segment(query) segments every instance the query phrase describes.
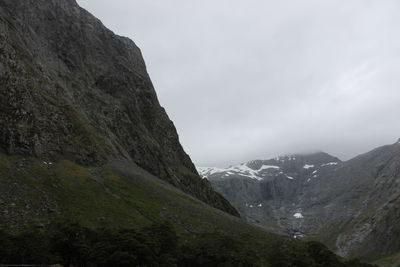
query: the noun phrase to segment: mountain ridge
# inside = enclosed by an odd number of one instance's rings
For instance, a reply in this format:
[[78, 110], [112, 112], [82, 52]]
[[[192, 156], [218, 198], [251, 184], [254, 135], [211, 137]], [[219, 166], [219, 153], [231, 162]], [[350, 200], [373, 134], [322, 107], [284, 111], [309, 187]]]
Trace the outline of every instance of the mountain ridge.
[[[303, 168], [306, 169], [312, 168], [316, 165], [320, 165], [334, 163], [338, 163], [342, 162], [340, 159], [322, 151], [312, 153], [300, 154], [299, 153], [281, 156], [266, 160], [260, 160], [260, 159], [248, 161], [248, 162], [237, 165], [231, 165], [227, 168], [211, 167], [197, 167], [197, 170], [204, 178], [216, 173], [227, 172], [232, 171], [236, 169], [241, 170], [240, 166], [244, 166], [242, 170], [242, 174], [245, 174], [247, 170], [250, 174], [253, 171], [261, 171], [265, 169], [279, 169], [282, 163], [296, 161], [296, 164], [303, 164]], [[257, 179], [253, 176], [248, 177]], [[257, 178], [262, 180], [261, 176]]]
[[[400, 222], [400, 211], [397, 207], [400, 203], [400, 142], [396, 143], [380, 147], [346, 161], [341, 161], [332, 156], [333, 162], [328, 158], [318, 162], [300, 160], [291, 156], [278, 158], [262, 161], [250, 161], [246, 164], [251, 166], [255, 162], [254, 169], [260, 168], [261, 164], [274, 165], [280, 169], [270, 167], [261, 179], [255, 179], [244, 173], [238, 173], [226, 175], [227, 170], [221, 169], [213, 172], [208, 169], [200, 168], [200, 174], [210, 180], [214, 188], [229, 200], [249, 222], [258, 225], [275, 232], [301, 238], [319, 240], [338, 252], [341, 256], [353, 256], [362, 257], [369, 261], [376, 260], [400, 252], [400, 246], [395, 237], [400, 235], [396, 225]], [[294, 179], [287, 179], [288, 176]]]

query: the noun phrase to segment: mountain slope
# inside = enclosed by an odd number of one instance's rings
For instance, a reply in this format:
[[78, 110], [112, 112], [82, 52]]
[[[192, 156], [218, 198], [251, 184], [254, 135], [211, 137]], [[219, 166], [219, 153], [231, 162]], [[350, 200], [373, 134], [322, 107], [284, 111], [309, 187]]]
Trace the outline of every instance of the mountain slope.
[[[312, 267], [329, 266], [333, 267], [342, 266], [363, 266], [365, 265], [347, 263], [320, 244], [313, 242], [309, 243], [269, 233], [246, 223], [241, 219], [211, 207], [152, 175], [137, 165], [120, 161], [113, 161], [102, 167], [87, 167], [65, 160], [44, 162], [35, 158], [0, 154], [0, 262], [2, 262], [2, 231], [20, 233], [26, 230], [41, 232], [46, 231], [54, 221], [72, 220], [92, 229], [129, 229], [140, 230], [153, 224], [168, 221], [172, 223], [180, 239], [191, 247], [196, 238], [205, 244], [199, 246], [200, 251], [190, 251], [190, 255], [199, 254], [198, 258], [191, 260], [200, 262], [197, 266], [208, 266], [229, 261], [233, 257], [240, 260], [251, 259], [251, 264], [245, 266], [303, 266]], [[205, 260], [211, 260], [209, 265], [200, 264]], [[231, 249], [240, 243], [240, 247]], [[153, 240], [146, 240], [148, 245]]]
[[348, 161], [342, 162], [336, 158], [328, 155], [319, 153], [310, 155], [282, 157], [265, 161], [252, 161], [242, 166], [252, 169], [253, 174], [234, 172], [235, 167], [220, 169], [200, 168], [199, 172], [210, 180], [214, 188], [228, 199], [248, 221], [278, 233], [283, 233], [297, 237], [320, 240], [343, 256], [356, 256], [368, 261], [374, 261], [392, 255], [396, 255], [400, 250], [399, 236], [400, 214], [399, 208], [400, 204], [400, 142], [379, 148]]
[[131, 40], [116, 35], [102, 25], [100, 21], [78, 6], [74, 0], [40, 0], [36, 1], [24, 0], [19, 1], [3, 0], [0, 5], [0, 126], [2, 130], [0, 137], [0, 150], [7, 154], [34, 156], [47, 161], [65, 159], [84, 165], [102, 165], [113, 159], [121, 159], [132, 161], [152, 173], [211, 205], [233, 214], [238, 214], [225, 199], [213, 191], [208, 182], [200, 179], [190, 159], [181, 146], [175, 129], [164, 110], [159, 104], [139, 48]]
[[346, 222], [341, 225], [342, 231], [336, 240], [336, 244], [339, 252], [343, 255], [355, 255], [364, 257], [373, 260], [394, 254], [398, 254], [400, 250], [400, 242], [399, 242], [400, 230], [400, 141], [392, 145], [383, 146], [365, 154], [359, 156], [347, 162], [348, 166], [347, 175], [353, 182], [351, 190], [345, 194], [352, 199], [359, 199], [358, 209]]
[[305, 190], [317, 182], [319, 175], [336, 168], [342, 164], [339, 159], [323, 152], [320, 152], [307, 155], [293, 155], [280, 157], [268, 160], [255, 160], [238, 166], [234, 166], [226, 169], [199, 168], [199, 173], [211, 181], [214, 188], [228, 199], [248, 221], [261, 225], [266, 228], [280, 233], [284, 233], [296, 236], [304, 235], [302, 227], [303, 220], [299, 219], [303, 207], [300, 203]]

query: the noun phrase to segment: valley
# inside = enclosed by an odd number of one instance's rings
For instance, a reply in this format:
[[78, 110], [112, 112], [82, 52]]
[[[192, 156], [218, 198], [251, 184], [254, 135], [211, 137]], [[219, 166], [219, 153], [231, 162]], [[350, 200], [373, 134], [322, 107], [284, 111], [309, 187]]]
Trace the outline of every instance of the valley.
[[399, 182], [400, 166], [400, 143], [385, 146], [345, 162], [324, 152], [305, 155], [291, 155], [268, 160], [256, 160], [227, 168], [196, 168], [181, 144], [176, 128], [159, 101], [140, 49], [132, 40], [115, 34], [93, 15], [79, 6], [76, 0], [0, 0], [0, 264], [60, 264], [64, 266], [231, 266], [367, 267], [376, 262], [384, 266], [396, 264], [400, 249], [400, 194]]

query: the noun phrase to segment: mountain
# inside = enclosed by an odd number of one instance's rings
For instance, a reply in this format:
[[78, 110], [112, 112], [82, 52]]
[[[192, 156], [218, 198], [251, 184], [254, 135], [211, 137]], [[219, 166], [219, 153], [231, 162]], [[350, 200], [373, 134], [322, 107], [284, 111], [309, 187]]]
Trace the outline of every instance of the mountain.
[[1, 0], [0, 5], [0, 140], [0, 264], [25, 264], [62, 263], [66, 266], [263, 266], [367, 266], [354, 261], [349, 262], [334, 254], [319, 242], [304, 242], [270, 233], [248, 224], [239, 218], [237, 211], [218, 193], [213, 190], [209, 181], [200, 177], [189, 157], [180, 145], [175, 128], [158, 101], [139, 49], [131, 40], [116, 35], [102, 25], [100, 21], [77, 5], [76, 0]]
[[328, 173], [333, 169], [338, 168], [342, 163], [339, 159], [323, 152], [320, 152], [307, 155], [292, 155], [279, 157], [268, 160], [255, 160], [225, 169], [213, 168], [198, 168], [199, 174], [210, 180], [214, 188], [223, 195], [237, 208], [239, 212], [251, 222], [256, 224], [260, 224], [265, 228], [282, 233], [290, 234], [297, 237], [303, 235], [303, 230], [299, 222], [303, 222], [294, 216], [301, 214], [302, 206], [297, 203], [302, 203], [303, 191], [317, 182], [318, 176], [322, 173]]
[[118, 36], [103, 26], [101, 22], [82, 8], [73, 0], [49, 0], [27, 1], [1, 0], [0, 5], [0, 88], [0, 151], [9, 155], [21, 155], [37, 157], [45, 161], [69, 160], [82, 165], [99, 166], [116, 159], [131, 161], [153, 174], [209, 204], [229, 213], [237, 215], [236, 211], [226, 200], [213, 190], [207, 181], [200, 179], [191, 160], [180, 145], [176, 129], [159, 103], [139, 48], [128, 38]]
[[291, 155], [268, 160], [257, 160], [224, 169], [220, 168], [198, 168], [199, 173], [205, 178], [209, 179], [215, 189], [228, 199], [248, 221], [275, 232], [301, 238], [321, 241], [342, 256], [355, 256], [371, 262], [388, 257], [388, 262], [393, 263], [400, 259], [399, 227], [400, 223], [400, 141], [395, 144], [384, 146], [345, 162], [341, 161], [337, 158], [321, 152], [307, 155]]

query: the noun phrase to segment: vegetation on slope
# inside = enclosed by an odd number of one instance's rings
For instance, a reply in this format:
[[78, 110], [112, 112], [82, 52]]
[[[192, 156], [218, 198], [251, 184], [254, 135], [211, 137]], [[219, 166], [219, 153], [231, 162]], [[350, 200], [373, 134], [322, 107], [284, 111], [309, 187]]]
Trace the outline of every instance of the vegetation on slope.
[[93, 230], [75, 223], [65, 222], [51, 224], [47, 231], [37, 231], [33, 230], [19, 234], [15, 236], [0, 232], [0, 263], [19, 263], [42, 264], [60, 263], [64, 266], [200, 266], [302, 266], [328, 266], [368, 266], [357, 261], [343, 262], [321, 244], [316, 242], [305, 243], [301, 245], [288, 242], [279, 242], [274, 250], [270, 251], [255, 247], [247, 234], [238, 238], [220, 233], [178, 234], [170, 223], [166, 222], [150, 225], [139, 230], [127, 229], [113, 230], [104, 228]]
[[267, 233], [260, 229], [246, 224], [238, 218], [219, 211], [182, 192], [131, 163], [116, 162], [103, 167], [91, 167], [78, 165], [69, 161], [45, 162], [32, 158], [0, 155], [0, 199], [1, 263], [76, 263], [87, 266], [107, 266], [111, 262], [115, 262], [114, 266], [130, 266], [134, 265], [161, 266], [164, 262], [169, 266], [363, 266], [358, 263], [345, 263], [319, 243], [312, 242], [308, 243]]

